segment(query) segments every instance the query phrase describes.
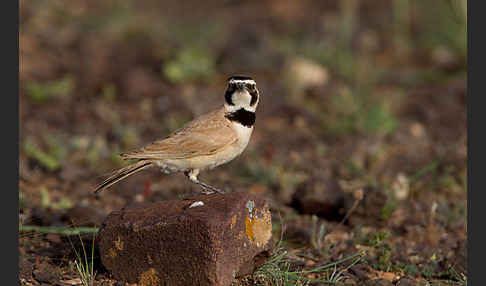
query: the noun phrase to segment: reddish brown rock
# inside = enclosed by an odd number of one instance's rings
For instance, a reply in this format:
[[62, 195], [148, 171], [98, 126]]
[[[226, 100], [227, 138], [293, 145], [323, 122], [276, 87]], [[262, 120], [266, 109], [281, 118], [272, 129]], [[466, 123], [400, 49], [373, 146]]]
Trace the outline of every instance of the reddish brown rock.
[[272, 231], [271, 216], [267, 202], [263, 198], [246, 193], [236, 193], [204, 195], [182, 200], [161, 201], [153, 204], [127, 208], [113, 212], [104, 221], [97, 238], [103, 264], [117, 280], [144, 285], [229, 285], [235, 277], [247, 274], [253, 270], [256, 256], [270, 248]]

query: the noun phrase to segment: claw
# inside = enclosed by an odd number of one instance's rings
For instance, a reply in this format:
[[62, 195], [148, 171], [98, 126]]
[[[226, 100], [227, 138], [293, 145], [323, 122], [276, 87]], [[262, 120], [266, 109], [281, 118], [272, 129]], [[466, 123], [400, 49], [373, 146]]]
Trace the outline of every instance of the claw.
[[212, 186], [199, 181], [196, 183], [198, 184], [205, 190], [201, 192], [204, 194], [210, 194], [217, 193], [222, 194], [225, 192], [221, 190]]
[[214, 194], [216, 192], [204, 189], [201, 191], [201, 194], [210, 195], [210, 194]]
[[199, 174], [199, 170], [193, 170], [191, 171], [186, 171], [185, 174], [191, 182], [192, 182], [199, 185], [200, 186], [205, 190], [200, 193], [207, 194], [207, 195], [210, 194], [215, 193], [224, 194], [224, 191], [221, 190], [205, 183], [198, 180], [197, 175]]

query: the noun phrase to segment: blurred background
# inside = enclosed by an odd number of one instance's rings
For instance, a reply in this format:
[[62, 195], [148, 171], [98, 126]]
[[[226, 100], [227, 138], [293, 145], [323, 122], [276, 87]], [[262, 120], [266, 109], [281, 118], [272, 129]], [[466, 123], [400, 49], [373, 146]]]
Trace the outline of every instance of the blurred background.
[[[265, 197], [272, 203], [276, 237], [285, 220], [284, 242], [288, 251], [311, 251], [314, 263], [330, 262], [365, 248], [368, 252], [360, 274], [396, 281], [379, 273], [399, 273], [415, 281], [465, 283], [466, 263], [467, 134], [466, 129], [467, 45], [466, 0], [443, 0], [237, 1], [93, 1], [28, 1], [20, 0], [20, 129], [19, 178], [20, 258], [28, 265], [41, 260], [56, 269], [68, 269], [69, 254], [45, 251], [49, 246], [63, 244], [63, 236], [42, 227], [80, 226], [97, 227], [108, 213], [135, 202], [149, 202], [182, 197], [200, 190], [180, 174], [163, 175], [156, 169], [141, 172], [119, 183], [97, 198], [92, 195], [93, 188], [109, 172], [126, 164], [117, 156], [120, 152], [134, 149], [165, 136], [195, 117], [222, 105], [227, 77], [236, 74], [250, 75], [256, 80], [261, 96], [254, 133], [246, 151], [232, 162], [200, 176], [203, 181], [235, 191], [247, 190]], [[33, 267], [24, 265], [20, 276], [30, 280]], [[361, 275], [347, 271], [348, 278], [359, 281]]]

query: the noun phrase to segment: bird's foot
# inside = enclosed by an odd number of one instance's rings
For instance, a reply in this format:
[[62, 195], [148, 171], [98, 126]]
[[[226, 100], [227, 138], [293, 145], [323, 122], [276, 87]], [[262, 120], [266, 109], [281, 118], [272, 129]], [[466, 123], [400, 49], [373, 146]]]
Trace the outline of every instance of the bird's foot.
[[207, 195], [215, 193], [224, 194], [225, 192], [208, 184], [205, 183], [198, 180], [197, 175], [199, 174], [199, 170], [198, 169], [194, 169], [194, 170], [187, 171], [184, 173], [189, 180], [194, 183], [197, 184], [202, 187], [203, 191], [201, 191], [202, 194], [206, 194]]
[[199, 182], [199, 184], [202, 188], [203, 190], [201, 192], [202, 194], [206, 194], [207, 195], [215, 193], [224, 194], [225, 192], [221, 190], [210, 185], [206, 184], [202, 182]]
[[206, 195], [214, 194], [216, 192], [209, 190], [204, 189], [199, 193]]

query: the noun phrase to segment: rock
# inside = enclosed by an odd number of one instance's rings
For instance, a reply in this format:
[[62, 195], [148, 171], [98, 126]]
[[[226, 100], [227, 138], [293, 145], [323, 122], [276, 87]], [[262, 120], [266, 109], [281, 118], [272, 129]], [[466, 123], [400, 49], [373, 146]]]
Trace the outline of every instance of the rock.
[[294, 222], [288, 222], [286, 223], [285, 234], [285, 239], [286, 241], [298, 244], [305, 245], [312, 243], [312, 227], [308, 225], [300, 223], [301, 224]]
[[368, 266], [363, 264], [359, 264], [351, 268], [350, 269], [349, 271], [357, 277], [360, 281], [364, 281], [369, 280], [369, 274], [368, 276], [369, 271]]
[[267, 202], [260, 197], [243, 192], [203, 195], [181, 200], [160, 201], [152, 204], [141, 204], [112, 212], [103, 222], [97, 237], [102, 262], [115, 278], [119, 280], [140, 285], [196, 285], [230, 285], [234, 278], [251, 273], [254, 269], [256, 256], [265, 252], [270, 248], [272, 232], [271, 216]]
[[303, 183], [299, 186], [294, 194], [290, 205], [300, 213], [303, 214], [314, 214], [327, 220], [341, 221], [345, 214], [345, 197], [338, 183], [334, 181], [321, 181], [317, 180]]
[[19, 277], [26, 280], [31, 280], [32, 278], [32, 273], [34, 268], [34, 264], [28, 260], [27, 259], [23, 259], [21, 258], [19, 262]]
[[319, 86], [323, 86], [327, 84], [329, 80], [329, 73], [326, 67], [323, 66], [316, 62], [306, 58], [298, 57], [296, 58], [292, 58], [287, 61], [285, 70], [287, 71], [285, 75], [288, 81], [291, 82], [295, 89], [296, 88], [305, 89], [311, 87]]
[[58, 272], [54, 266], [48, 263], [40, 263], [33, 272], [33, 275], [36, 280], [41, 283], [53, 283], [58, 280], [59, 276]]
[[[348, 219], [349, 224], [354, 226], [359, 225], [365, 225], [371, 221], [376, 222], [376, 220], [383, 220], [383, 211], [388, 199], [387, 195], [382, 189], [370, 186], [363, 187], [363, 197], [352, 214]], [[348, 198], [348, 205], [351, 201]]]

